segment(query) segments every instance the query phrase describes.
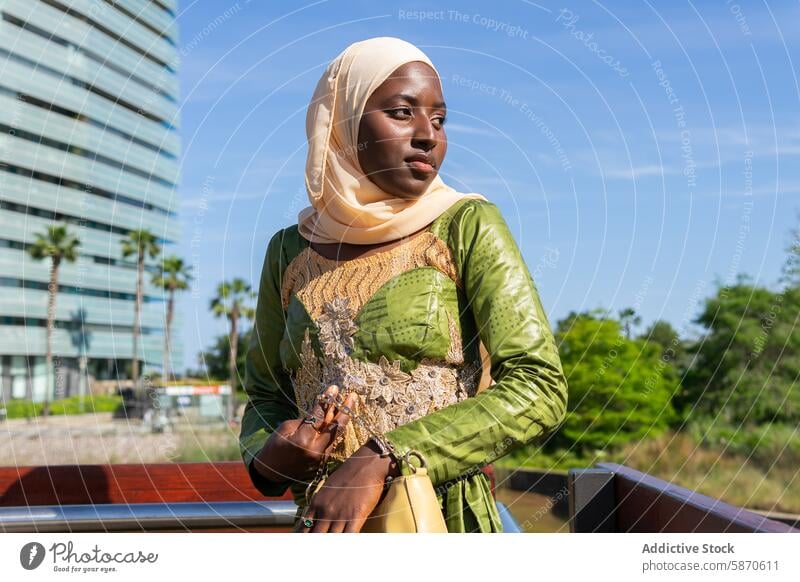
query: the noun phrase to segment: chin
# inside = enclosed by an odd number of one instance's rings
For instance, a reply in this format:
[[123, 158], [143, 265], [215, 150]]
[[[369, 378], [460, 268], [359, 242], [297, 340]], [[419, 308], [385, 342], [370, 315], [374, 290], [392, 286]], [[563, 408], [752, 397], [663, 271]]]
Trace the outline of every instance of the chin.
[[413, 178], [407, 181], [405, 185], [404, 190], [409, 198], [419, 198], [426, 192], [437, 175], [435, 173], [424, 180]]
[[421, 181], [413, 178], [408, 180], [404, 180], [400, 182], [389, 185], [381, 186], [384, 191], [391, 194], [395, 197], [405, 199], [415, 199], [421, 197], [426, 191], [432, 180]]
[[413, 188], [407, 188], [396, 192], [394, 196], [405, 199], [416, 199], [421, 197], [425, 192], [427, 188], [427, 184], [426, 186], [420, 189], [420, 188], [416, 186]]

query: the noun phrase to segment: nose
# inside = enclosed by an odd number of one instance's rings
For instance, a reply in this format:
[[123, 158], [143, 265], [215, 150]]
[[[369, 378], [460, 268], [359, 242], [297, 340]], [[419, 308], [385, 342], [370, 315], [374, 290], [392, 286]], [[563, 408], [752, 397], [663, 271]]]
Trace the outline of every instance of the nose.
[[413, 147], [421, 149], [427, 152], [433, 149], [438, 142], [435, 129], [431, 120], [421, 112], [415, 116], [414, 131], [411, 144]]

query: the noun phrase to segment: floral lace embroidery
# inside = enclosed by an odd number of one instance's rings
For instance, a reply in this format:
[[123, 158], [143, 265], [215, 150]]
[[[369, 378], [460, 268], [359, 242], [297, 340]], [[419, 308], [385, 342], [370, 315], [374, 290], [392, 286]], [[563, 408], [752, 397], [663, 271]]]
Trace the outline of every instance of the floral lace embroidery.
[[[314, 406], [314, 398], [332, 384], [339, 386], [342, 396], [354, 391], [358, 397], [353, 410], [376, 432], [383, 434], [399, 426], [474, 395], [479, 381], [481, 368], [478, 363], [456, 366], [438, 360], [424, 359], [409, 373], [402, 372], [399, 361], [391, 362], [382, 355], [377, 363], [354, 360], [350, 355], [353, 349], [353, 335], [357, 330], [347, 296], [323, 303], [323, 312], [317, 320], [322, 358], [318, 358], [313, 349], [307, 328], [301, 348], [300, 367], [290, 373], [299, 409], [303, 414]], [[345, 460], [369, 439], [370, 434], [356, 422], [349, 422], [333, 446], [332, 459]]]
[[420, 267], [433, 267], [452, 279], [457, 286], [461, 285], [449, 248], [446, 243], [430, 232], [425, 231], [388, 250], [347, 261], [343, 263], [321, 256], [309, 247], [300, 252], [286, 268], [281, 285], [282, 308], [287, 309], [291, 294], [295, 293], [314, 320], [321, 315], [324, 303], [339, 297], [351, 297], [350, 307], [356, 314], [375, 292], [388, 281], [401, 273]]

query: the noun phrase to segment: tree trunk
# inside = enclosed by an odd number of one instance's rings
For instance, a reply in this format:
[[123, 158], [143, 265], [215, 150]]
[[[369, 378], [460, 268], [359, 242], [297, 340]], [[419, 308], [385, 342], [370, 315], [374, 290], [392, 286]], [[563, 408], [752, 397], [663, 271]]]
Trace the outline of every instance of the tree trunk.
[[50, 280], [48, 290], [47, 324], [46, 333], [46, 385], [45, 398], [42, 414], [43, 418], [49, 415], [50, 399], [55, 373], [53, 365], [52, 339], [54, 326], [56, 302], [56, 297], [58, 289], [58, 274], [60, 263], [58, 258], [53, 257], [51, 263]]
[[132, 378], [135, 391], [138, 391], [139, 385], [138, 341], [140, 332], [140, 313], [142, 301], [143, 291], [144, 263], [144, 251], [140, 248], [138, 256], [137, 283], [134, 313], [133, 331], [132, 342], [133, 346], [132, 351]]
[[171, 372], [171, 326], [173, 318], [174, 308], [174, 289], [169, 289], [169, 293], [167, 307], [165, 331], [165, 347], [163, 363], [164, 386], [170, 380]]
[[229, 340], [230, 344], [229, 367], [230, 388], [231, 392], [228, 399], [227, 416], [229, 421], [233, 419], [235, 411], [235, 403], [237, 376], [237, 370], [236, 363], [238, 351], [238, 310], [234, 307], [231, 312], [230, 321], [231, 323]]
[[80, 409], [81, 413], [85, 412], [85, 401], [88, 390], [87, 361], [87, 358], [84, 347], [79, 359], [79, 387]]

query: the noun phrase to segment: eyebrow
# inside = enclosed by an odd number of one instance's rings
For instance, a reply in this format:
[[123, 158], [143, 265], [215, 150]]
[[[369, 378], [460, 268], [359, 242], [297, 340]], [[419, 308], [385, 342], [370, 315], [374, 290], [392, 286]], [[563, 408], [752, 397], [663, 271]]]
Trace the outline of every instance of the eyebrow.
[[[417, 98], [411, 95], [402, 93], [393, 96], [392, 98], [399, 98], [403, 99], [416, 106], [419, 102]], [[443, 100], [433, 104], [433, 108], [438, 108], [447, 109], [446, 104]]]

